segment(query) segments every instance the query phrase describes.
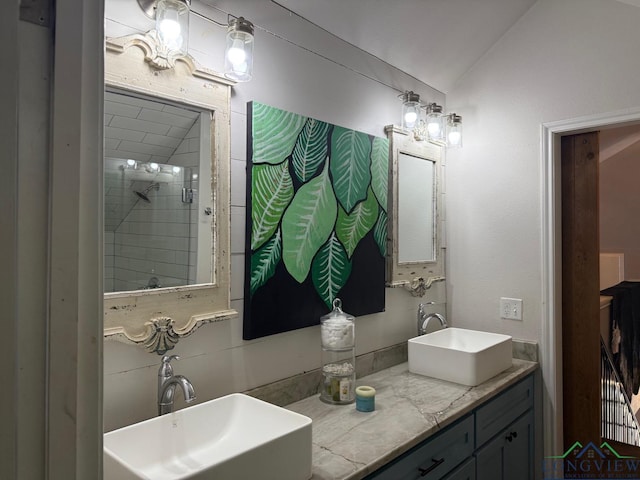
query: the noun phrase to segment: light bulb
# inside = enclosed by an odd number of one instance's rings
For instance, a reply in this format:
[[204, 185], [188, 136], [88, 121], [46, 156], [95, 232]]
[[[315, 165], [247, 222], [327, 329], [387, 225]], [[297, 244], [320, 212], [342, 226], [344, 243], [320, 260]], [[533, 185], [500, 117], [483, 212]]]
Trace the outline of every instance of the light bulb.
[[232, 44], [227, 53], [227, 57], [229, 61], [234, 67], [234, 69], [239, 66], [246, 62], [246, 54], [244, 48], [243, 41], [240, 39], [235, 39]]
[[165, 18], [160, 22], [158, 27], [160, 36], [163, 41], [168, 47], [172, 49], [179, 50], [182, 44], [181, 29], [180, 23], [172, 19]]
[[429, 136], [433, 138], [439, 137], [441, 132], [440, 123], [436, 120], [437, 121], [430, 122], [427, 124], [427, 128]]
[[134, 168], [136, 165], [136, 161], [132, 159], [128, 159], [127, 162], [127, 166], [130, 168]]
[[180, 172], [181, 168], [177, 166], [173, 166], [172, 168], [172, 172], [175, 174], [181, 173]]
[[418, 116], [416, 111], [409, 111], [405, 113], [404, 118], [405, 122], [405, 126], [409, 128], [413, 128], [417, 119]]
[[159, 169], [159, 165], [156, 163], [153, 162], [149, 164], [150, 169], [153, 171], [158, 171]]
[[458, 131], [453, 131], [449, 133], [448, 138], [449, 144], [452, 146], [456, 146], [460, 144], [461, 138], [461, 133]]

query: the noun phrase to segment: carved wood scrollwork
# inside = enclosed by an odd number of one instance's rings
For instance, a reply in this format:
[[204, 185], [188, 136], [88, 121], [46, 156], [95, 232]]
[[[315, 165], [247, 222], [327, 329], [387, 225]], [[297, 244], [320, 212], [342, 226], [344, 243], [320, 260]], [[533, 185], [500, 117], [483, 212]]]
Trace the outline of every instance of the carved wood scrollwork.
[[[170, 51], [163, 43], [159, 41], [155, 30], [151, 30], [143, 34], [135, 34], [124, 37], [109, 39], [106, 45], [107, 49], [119, 53], [126, 51], [126, 49], [132, 46], [136, 46], [140, 48], [144, 51], [145, 61], [154, 67], [161, 70], [174, 68], [176, 64], [176, 60], [181, 60], [193, 64], [192, 57]], [[190, 65], [191, 69], [195, 71], [195, 65]]]
[[146, 324], [147, 328], [147, 334], [145, 340], [143, 340], [143, 347], [149, 352], [154, 352], [160, 355], [164, 354], [169, 350], [173, 349], [181, 337], [173, 330], [173, 320], [168, 317], [161, 317], [152, 320]]
[[213, 316], [208, 315], [194, 316], [186, 326], [179, 329], [172, 318], [165, 316], [156, 317], [152, 318], [144, 324], [142, 333], [135, 335], [128, 334], [126, 330], [122, 328], [114, 329], [105, 333], [105, 337], [111, 340], [115, 340], [125, 343], [142, 347], [148, 352], [163, 355], [168, 351], [174, 348], [180, 339], [191, 335], [201, 326], [207, 324], [230, 319], [237, 316], [237, 311], [231, 310]]
[[408, 283], [403, 284], [403, 287], [410, 292], [412, 296], [417, 297], [423, 297], [434, 282], [442, 281], [446, 280], [444, 276], [433, 276], [426, 279], [426, 280], [422, 277], [417, 277]]

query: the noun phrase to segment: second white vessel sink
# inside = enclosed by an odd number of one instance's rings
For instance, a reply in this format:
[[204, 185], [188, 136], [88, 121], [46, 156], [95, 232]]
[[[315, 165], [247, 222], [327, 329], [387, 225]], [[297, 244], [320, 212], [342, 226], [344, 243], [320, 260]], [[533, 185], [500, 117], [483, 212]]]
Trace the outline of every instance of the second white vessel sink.
[[446, 328], [437, 331], [409, 339], [408, 344], [408, 363], [410, 372], [470, 386], [476, 386], [512, 366], [512, 337], [507, 335], [457, 328]]
[[180, 479], [199, 480], [211, 479], [240, 480], [255, 478], [266, 480], [308, 480], [311, 476], [311, 419], [299, 414], [243, 394], [232, 394], [119, 429], [104, 435], [104, 480], [176, 480]]

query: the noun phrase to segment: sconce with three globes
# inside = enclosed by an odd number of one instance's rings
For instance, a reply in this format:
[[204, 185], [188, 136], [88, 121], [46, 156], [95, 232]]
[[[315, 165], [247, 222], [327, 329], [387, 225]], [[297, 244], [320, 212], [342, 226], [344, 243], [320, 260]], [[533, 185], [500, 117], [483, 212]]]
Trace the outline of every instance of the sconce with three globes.
[[443, 114], [443, 107], [435, 103], [429, 103], [425, 104], [420, 101], [420, 96], [412, 91], [408, 91], [398, 96], [402, 99], [402, 120], [401, 124], [403, 129], [408, 131], [412, 131], [416, 140], [421, 141], [428, 141], [446, 146], [452, 148], [457, 148], [462, 146], [462, 117], [454, 113], [448, 114]]

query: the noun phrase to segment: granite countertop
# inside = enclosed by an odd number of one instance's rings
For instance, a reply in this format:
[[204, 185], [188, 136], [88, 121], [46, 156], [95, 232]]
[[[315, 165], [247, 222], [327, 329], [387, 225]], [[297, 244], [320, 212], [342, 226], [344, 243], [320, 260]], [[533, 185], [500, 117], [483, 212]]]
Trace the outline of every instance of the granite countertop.
[[415, 374], [408, 372], [408, 363], [403, 363], [359, 379], [356, 385], [368, 385], [376, 388], [375, 411], [370, 413], [358, 412], [353, 404], [340, 406], [325, 404], [315, 395], [291, 404], [286, 408], [312, 418], [313, 450], [312, 480], [352, 480], [361, 479], [461, 417], [509, 386], [528, 375], [538, 367], [538, 363], [514, 358], [512, 367], [476, 387], [469, 387]]

